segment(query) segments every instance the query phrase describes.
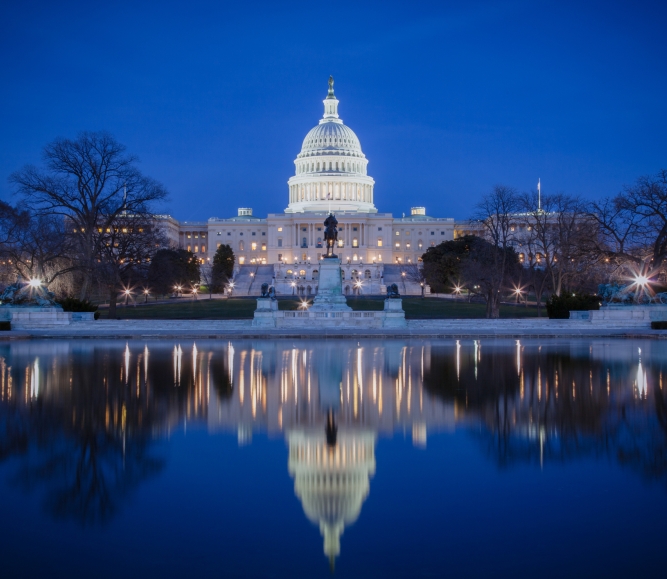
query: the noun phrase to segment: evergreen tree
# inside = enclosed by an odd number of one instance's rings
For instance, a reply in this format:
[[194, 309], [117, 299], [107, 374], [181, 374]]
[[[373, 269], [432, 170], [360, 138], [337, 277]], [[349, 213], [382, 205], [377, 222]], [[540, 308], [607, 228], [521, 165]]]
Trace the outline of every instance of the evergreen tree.
[[223, 290], [225, 285], [232, 278], [235, 262], [235, 256], [231, 246], [223, 244], [218, 247], [213, 259], [212, 272], [212, 286], [214, 292], [219, 292]]

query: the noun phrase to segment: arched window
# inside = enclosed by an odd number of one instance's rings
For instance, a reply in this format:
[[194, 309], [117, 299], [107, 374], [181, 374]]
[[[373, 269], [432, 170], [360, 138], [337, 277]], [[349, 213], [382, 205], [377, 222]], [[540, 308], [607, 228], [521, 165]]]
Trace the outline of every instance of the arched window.
[[299, 275], [303, 277], [306, 275], [306, 271], [302, 269], [302, 270], [299, 271]]

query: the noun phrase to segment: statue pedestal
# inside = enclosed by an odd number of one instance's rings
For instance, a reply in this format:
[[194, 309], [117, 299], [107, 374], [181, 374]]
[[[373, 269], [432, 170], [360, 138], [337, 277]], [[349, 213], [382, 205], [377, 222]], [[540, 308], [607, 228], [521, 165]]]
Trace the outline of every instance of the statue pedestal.
[[384, 302], [384, 312], [385, 316], [383, 322], [383, 327], [406, 327], [407, 325], [405, 318], [405, 313], [402, 307], [402, 299], [398, 298], [387, 298]]
[[278, 312], [278, 304], [275, 299], [267, 298], [257, 298], [257, 308], [255, 311], [252, 323], [253, 327], [276, 327], [276, 316], [273, 312]]
[[341, 271], [340, 266], [341, 262], [339, 257], [325, 257], [319, 261], [319, 271], [318, 292], [309, 311], [333, 311], [344, 312], [351, 311], [342, 292]]

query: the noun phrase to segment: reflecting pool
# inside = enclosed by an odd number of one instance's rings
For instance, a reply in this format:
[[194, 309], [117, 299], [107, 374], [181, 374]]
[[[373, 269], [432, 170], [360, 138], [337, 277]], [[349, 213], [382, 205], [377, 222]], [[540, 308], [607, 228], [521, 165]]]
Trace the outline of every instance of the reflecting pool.
[[496, 340], [164, 341], [75, 340], [4, 343], [0, 353], [0, 577], [328, 577], [596, 577], [667, 577], [667, 404], [663, 382], [667, 380], [667, 343], [656, 341], [584, 340]]

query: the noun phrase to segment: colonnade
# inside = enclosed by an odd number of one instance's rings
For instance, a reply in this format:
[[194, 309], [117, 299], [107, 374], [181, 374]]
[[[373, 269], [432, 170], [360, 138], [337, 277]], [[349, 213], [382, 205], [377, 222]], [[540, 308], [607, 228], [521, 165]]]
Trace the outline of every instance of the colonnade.
[[[343, 223], [339, 222], [338, 229], [338, 239], [344, 241], [346, 247], [365, 247], [367, 240], [367, 226], [362, 223]], [[319, 224], [306, 223], [294, 224], [295, 243], [294, 248], [301, 248], [304, 236], [306, 238], [308, 247], [315, 247], [319, 237], [322, 241], [322, 248], [325, 248], [323, 225]], [[317, 227], [321, 227], [322, 231], [317, 231]], [[355, 238], [357, 242], [356, 246], [353, 245]], [[355, 226], [358, 231], [353, 231]], [[305, 227], [307, 231], [302, 231]]]
[[297, 184], [290, 186], [290, 203], [297, 203], [303, 201], [311, 201], [342, 200], [357, 201], [369, 203], [373, 203], [373, 189], [372, 185], [346, 182], [318, 182], [314, 183]]

